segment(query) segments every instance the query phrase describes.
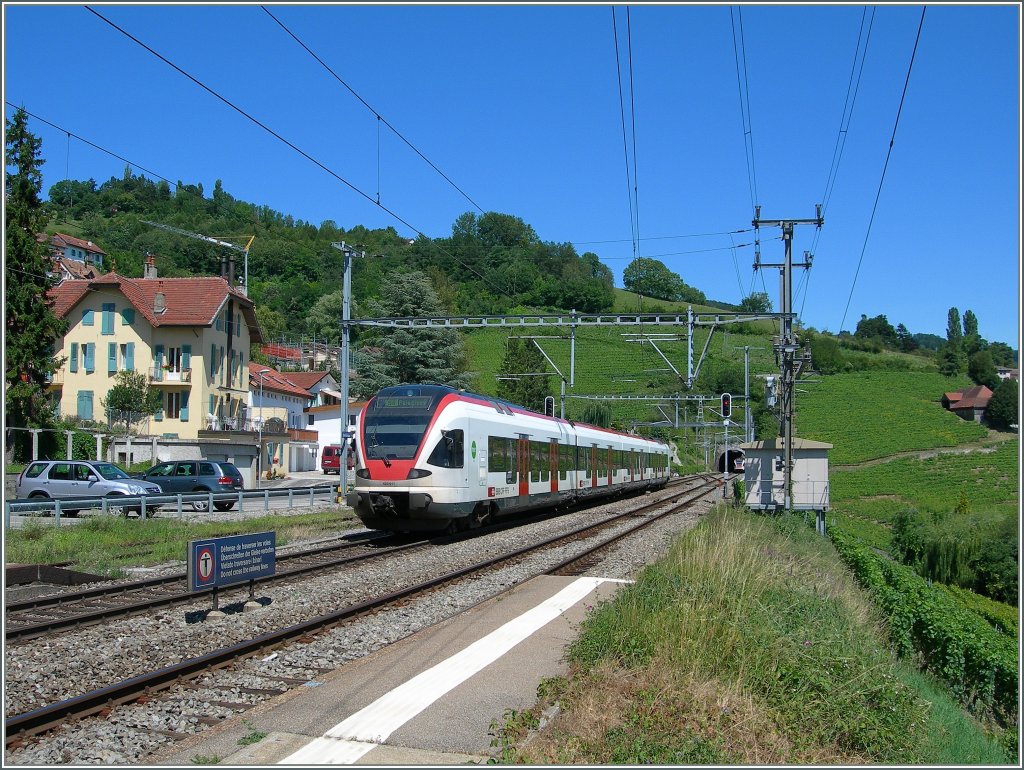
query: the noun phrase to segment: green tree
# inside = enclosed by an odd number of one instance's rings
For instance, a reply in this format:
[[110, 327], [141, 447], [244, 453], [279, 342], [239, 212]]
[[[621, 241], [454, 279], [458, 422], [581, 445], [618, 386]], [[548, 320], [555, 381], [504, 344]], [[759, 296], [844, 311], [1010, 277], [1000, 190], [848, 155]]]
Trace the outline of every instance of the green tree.
[[739, 306], [741, 311], [751, 313], [767, 313], [772, 311], [772, 303], [767, 292], [755, 292], [743, 298]]
[[963, 341], [965, 353], [969, 357], [986, 348], [987, 344], [980, 336], [978, 325], [978, 320], [972, 310], [968, 309], [963, 316]]
[[510, 338], [506, 347], [506, 351], [498, 375], [497, 394], [501, 398], [539, 412], [543, 411], [545, 397], [551, 395], [550, 376], [531, 376], [546, 371], [548, 363], [532, 341]]
[[861, 319], [857, 325], [854, 336], [863, 339], [875, 339], [885, 346], [894, 347], [898, 346], [898, 339], [896, 331], [888, 320], [884, 313], [871, 319], [862, 314]]
[[668, 269], [662, 262], [651, 258], [637, 257], [625, 269], [623, 275], [624, 286], [628, 290], [649, 297], [670, 301], [675, 301], [679, 296], [682, 285], [682, 280], [679, 276]]
[[[468, 388], [469, 377], [465, 372], [465, 353], [463, 339], [456, 330], [431, 328], [401, 329], [380, 332], [373, 338], [367, 334], [367, 348], [360, 364], [359, 378], [353, 382], [352, 390], [359, 397], [368, 397], [385, 385], [414, 383], [444, 384], [459, 388]], [[443, 315], [441, 304], [427, 276], [419, 272], [393, 275], [383, 290], [380, 300], [367, 302], [371, 312], [377, 317], [435, 317]]]
[[895, 332], [899, 348], [902, 352], [911, 352], [918, 348], [918, 344], [905, 325], [901, 323], [897, 325]]
[[947, 376], [957, 376], [964, 372], [967, 367], [967, 359], [964, 350], [959, 311], [956, 307], [951, 307], [948, 312], [947, 319], [947, 330], [946, 343], [940, 352], [939, 363], [939, 372]]
[[1019, 394], [1019, 383], [1012, 380], [1003, 380], [996, 387], [985, 411], [985, 420], [995, 428], [1008, 429], [1011, 424], [1018, 424]]
[[610, 405], [594, 401], [589, 401], [582, 410], [579, 420], [584, 423], [598, 427], [605, 428], [610, 428], [612, 424], [612, 411]]
[[[40, 150], [42, 142], [27, 130], [27, 114], [20, 107], [6, 124], [5, 229], [5, 374], [6, 388], [5, 409], [6, 425], [10, 427], [47, 427], [53, 422], [52, 408], [45, 391], [46, 379], [64, 362], [54, 357], [54, 342], [66, 332], [66, 322], [56, 316], [46, 291], [53, 285], [46, 273], [51, 269], [45, 245], [36, 242], [36, 234], [42, 231], [46, 223], [46, 214], [40, 198], [42, 183]], [[16, 438], [10, 434], [6, 444], [8, 453], [13, 453]], [[17, 436], [20, 444], [26, 434]]]
[[998, 385], [1000, 381], [990, 353], [986, 350], [981, 350], [974, 353], [970, 358], [968, 366], [968, 375], [975, 384], [982, 384], [994, 390]]
[[1017, 365], [1018, 357], [1016, 351], [1006, 343], [1002, 342], [991, 342], [987, 349], [993, 359], [993, 363], [997, 366], [1013, 367]]
[[142, 372], [122, 370], [115, 374], [115, 384], [108, 392], [107, 397], [100, 400], [110, 425], [123, 424], [129, 433], [133, 425], [152, 415], [162, 406], [162, 393], [157, 389], [149, 385], [146, 375]]
[[[340, 325], [343, 305], [343, 292], [339, 290], [320, 297], [310, 309], [306, 319], [306, 330], [308, 334], [316, 336], [317, 340], [335, 342], [340, 339], [341, 333]], [[359, 308], [355, 302], [351, 300], [350, 307], [350, 317], [357, 319], [360, 315]], [[354, 333], [349, 336], [355, 338]]]
[[834, 337], [825, 335], [813, 335], [809, 341], [811, 352], [812, 363], [815, 370], [822, 374], [833, 374], [843, 371], [846, 363], [838, 342]]

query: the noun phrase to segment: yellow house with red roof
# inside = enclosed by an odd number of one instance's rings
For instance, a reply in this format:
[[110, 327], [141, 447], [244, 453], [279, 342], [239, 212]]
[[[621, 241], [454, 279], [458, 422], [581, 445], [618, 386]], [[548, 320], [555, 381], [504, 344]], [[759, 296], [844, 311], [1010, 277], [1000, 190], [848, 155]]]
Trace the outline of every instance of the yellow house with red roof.
[[161, 391], [162, 408], [150, 421], [148, 433], [183, 439], [199, 439], [199, 432], [209, 430], [208, 414], [233, 430], [248, 430], [249, 366], [250, 344], [264, 342], [251, 300], [220, 277], [131, 279], [112, 272], [90, 280], [67, 280], [49, 290], [57, 315], [69, 321], [67, 333], [55, 342], [55, 352], [67, 359], [54, 375], [49, 389], [55, 393], [61, 414], [107, 424], [102, 402], [116, 382], [115, 375], [123, 369], [144, 373], [150, 385]]

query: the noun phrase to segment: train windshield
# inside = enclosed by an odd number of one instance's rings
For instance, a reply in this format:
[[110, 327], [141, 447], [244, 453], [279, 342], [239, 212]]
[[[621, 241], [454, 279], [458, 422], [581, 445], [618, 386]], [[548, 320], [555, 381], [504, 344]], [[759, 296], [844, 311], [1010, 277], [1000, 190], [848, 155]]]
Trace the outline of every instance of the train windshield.
[[382, 389], [367, 408], [363, 417], [364, 446], [368, 459], [397, 460], [413, 459], [440, 400], [453, 391], [441, 386], [415, 385], [394, 387]]

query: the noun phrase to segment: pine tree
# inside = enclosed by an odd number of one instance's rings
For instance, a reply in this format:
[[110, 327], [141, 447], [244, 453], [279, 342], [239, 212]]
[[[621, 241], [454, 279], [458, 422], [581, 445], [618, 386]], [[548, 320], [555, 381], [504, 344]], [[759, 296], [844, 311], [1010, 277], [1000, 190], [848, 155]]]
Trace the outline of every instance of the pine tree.
[[539, 412], [543, 412], [545, 396], [551, 395], [549, 376], [533, 376], [547, 370], [547, 363], [543, 355], [530, 340], [509, 339], [506, 349], [506, 353], [499, 371], [497, 393], [500, 398]]
[[[379, 347], [380, 351], [363, 357], [358, 379], [353, 384], [355, 395], [365, 398], [384, 385], [411, 383], [441, 384], [459, 388], [468, 388], [469, 377], [465, 372], [465, 353], [463, 339], [455, 329], [418, 328], [414, 329], [398, 329], [382, 332], [376, 340], [367, 335], [367, 346]], [[368, 303], [371, 310], [379, 317], [439, 317], [443, 315], [441, 304], [429, 280], [424, 274], [417, 272], [390, 276], [389, 283], [382, 288], [380, 301]]]
[[[36, 241], [36, 234], [42, 231], [47, 219], [40, 196], [42, 182], [40, 150], [41, 141], [27, 130], [27, 114], [19, 108], [6, 124], [6, 134], [5, 225], [5, 288], [6, 423], [8, 427], [36, 427], [48, 425], [52, 420], [45, 392], [46, 378], [62, 363], [54, 358], [54, 343], [66, 331], [66, 323], [55, 315], [51, 301], [46, 300], [46, 291], [54, 282], [46, 275], [49, 268], [46, 247]], [[12, 435], [7, 442], [8, 454], [13, 448]]]

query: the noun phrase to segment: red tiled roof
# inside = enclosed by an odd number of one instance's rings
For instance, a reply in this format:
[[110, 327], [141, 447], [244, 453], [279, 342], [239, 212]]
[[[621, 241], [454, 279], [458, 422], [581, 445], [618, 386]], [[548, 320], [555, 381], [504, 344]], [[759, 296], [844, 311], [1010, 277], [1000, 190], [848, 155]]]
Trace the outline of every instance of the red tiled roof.
[[950, 401], [950, 409], [955, 410], [971, 408], [978, 409], [985, 409], [993, 394], [991, 390], [985, 385], [977, 385], [965, 390], [945, 394]]
[[[91, 280], [70, 280], [50, 289], [48, 293], [55, 301], [55, 311], [59, 317], [66, 317], [88, 292], [109, 289], [119, 291], [153, 327], [178, 326], [211, 326], [230, 295], [235, 299], [249, 327], [251, 342], [262, 343], [262, 334], [255, 315], [252, 301], [238, 290], [230, 288], [224, 278], [214, 277], [131, 279], [112, 272]], [[155, 296], [163, 292], [166, 310], [158, 315], [154, 309]]]
[[[307, 398], [311, 396], [308, 390], [295, 382], [291, 377], [297, 373], [287, 372], [280, 372], [271, 367], [251, 362], [248, 362], [250, 390], [258, 392], [262, 379], [263, 389], [275, 392]], [[268, 370], [261, 378], [259, 373]]]
[[95, 267], [72, 259], [67, 259], [59, 256], [54, 259], [54, 267], [57, 272], [62, 269], [75, 279], [91, 279], [96, 277], [100, 274]]
[[329, 374], [325, 371], [306, 371], [302, 372], [287, 372], [288, 379], [301, 387], [309, 390]]
[[51, 237], [51, 242], [55, 245], [59, 245], [58, 241], [62, 241], [64, 244], [76, 247], [86, 251], [106, 255], [106, 252], [97, 245], [89, 241], [77, 238], [61, 233], [56, 233]]

